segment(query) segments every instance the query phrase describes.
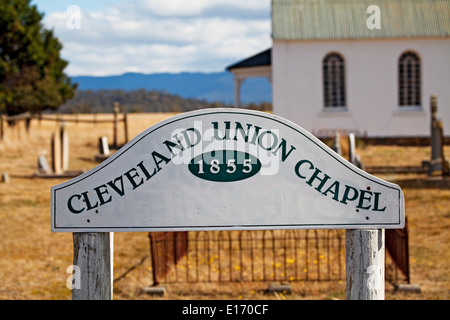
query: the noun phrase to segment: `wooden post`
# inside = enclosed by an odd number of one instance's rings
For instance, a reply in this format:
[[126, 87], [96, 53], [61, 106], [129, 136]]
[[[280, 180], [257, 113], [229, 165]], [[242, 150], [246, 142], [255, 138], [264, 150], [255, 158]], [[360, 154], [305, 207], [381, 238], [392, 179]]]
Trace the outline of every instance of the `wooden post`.
[[349, 133], [348, 139], [349, 143], [349, 162], [352, 162], [350, 163], [355, 164], [355, 137], [353, 133]]
[[72, 300], [112, 300], [113, 295], [112, 291], [113, 285], [113, 233], [73, 233], [74, 255], [73, 264], [79, 268], [80, 276], [80, 283], [78, 288], [72, 288]]
[[61, 166], [62, 172], [64, 172], [68, 170], [69, 164], [69, 138], [65, 122], [61, 122], [60, 132], [60, 136], [61, 156]]
[[385, 264], [385, 242], [384, 229], [378, 229], [374, 230], [346, 230], [345, 240], [346, 246], [346, 298], [349, 300], [384, 300], [385, 288], [384, 270]]
[[113, 146], [114, 148], [118, 148], [118, 114], [120, 109], [119, 108], [119, 104], [118, 102], [114, 102], [114, 111], [113, 130]]
[[3, 115], [0, 115], [0, 141], [3, 141], [4, 137], [4, 130]]
[[124, 131], [125, 139], [125, 143], [128, 143], [129, 139], [128, 132], [128, 125], [127, 114], [125, 111], [123, 120], [124, 122]]
[[235, 81], [235, 107], [240, 109], [241, 103], [240, 99], [241, 101], [240, 93], [241, 89], [242, 81], [239, 77], [238, 79], [235, 75], [234, 79]]
[[61, 142], [60, 137], [55, 131], [52, 136], [52, 143], [51, 147], [52, 149], [52, 166], [53, 172], [54, 174], [58, 174], [62, 173], [61, 166]]

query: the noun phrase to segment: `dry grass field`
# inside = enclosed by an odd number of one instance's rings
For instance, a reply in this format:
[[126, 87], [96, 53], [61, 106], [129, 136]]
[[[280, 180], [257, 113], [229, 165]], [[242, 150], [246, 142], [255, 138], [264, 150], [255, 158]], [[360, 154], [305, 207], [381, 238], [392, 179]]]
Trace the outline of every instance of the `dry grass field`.
[[[67, 269], [72, 263], [73, 246], [71, 233], [50, 233], [50, 186], [64, 182], [64, 179], [41, 179], [32, 177], [37, 168], [37, 157], [44, 154], [50, 162], [50, 135], [60, 126], [55, 122], [33, 120], [28, 134], [22, 126], [6, 129], [6, 139], [0, 144], [0, 172], [7, 172], [10, 177], [10, 183], [0, 183], [0, 299], [71, 299], [71, 291], [65, 286], [68, 276]], [[450, 299], [450, 196], [449, 181], [436, 181], [432, 184], [424, 174], [386, 174], [379, 177], [399, 183], [404, 191], [406, 200], [406, 214], [409, 220], [411, 283], [420, 285], [421, 293], [394, 292], [391, 284], [386, 284], [386, 299]], [[144, 294], [141, 289], [152, 284], [152, 280], [149, 241], [147, 233], [114, 233], [114, 297], [118, 299], [345, 299], [345, 283], [293, 283], [293, 293], [289, 295], [281, 294], [263, 294], [268, 283], [194, 284], [171, 284], [166, 286], [167, 292], [162, 298]], [[71, 123], [67, 124], [70, 141], [70, 157], [69, 168], [87, 170], [97, 165], [94, 159], [98, 151], [98, 137], [105, 135], [112, 142], [112, 124]], [[421, 161], [430, 157], [430, 147], [360, 146], [357, 151], [366, 166], [386, 165], [399, 165], [420, 166]], [[129, 119], [129, 133], [130, 139], [148, 127], [172, 115], [170, 114], [130, 114]], [[445, 146], [446, 157], [450, 159], [450, 146]], [[109, 117], [113, 115], [99, 115], [98, 118]], [[119, 139], [125, 139], [122, 130]], [[84, 115], [91, 119], [93, 115]]]

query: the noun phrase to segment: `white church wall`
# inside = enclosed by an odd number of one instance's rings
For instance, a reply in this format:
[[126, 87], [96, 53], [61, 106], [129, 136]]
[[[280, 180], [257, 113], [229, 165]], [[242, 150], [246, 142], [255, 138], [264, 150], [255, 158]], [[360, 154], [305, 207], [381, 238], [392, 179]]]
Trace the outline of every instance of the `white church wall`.
[[[366, 133], [369, 137], [416, 136], [429, 136], [430, 132], [429, 98], [432, 93], [438, 96], [438, 117], [444, 121], [444, 134], [450, 137], [450, 39], [384, 39], [380, 40], [283, 41], [274, 41], [272, 55], [273, 89], [273, 103], [274, 113], [291, 120], [311, 132], [317, 132], [336, 129]], [[322, 74], [322, 60], [329, 52], [336, 52], [342, 55], [345, 61], [347, 107], [342, 110], [336, 111], [324, 108]], [[398, 106], [398, 60], [401, 54], [408, 50], [416, 52], [421, 59], [421, 108], [403, 108]]]

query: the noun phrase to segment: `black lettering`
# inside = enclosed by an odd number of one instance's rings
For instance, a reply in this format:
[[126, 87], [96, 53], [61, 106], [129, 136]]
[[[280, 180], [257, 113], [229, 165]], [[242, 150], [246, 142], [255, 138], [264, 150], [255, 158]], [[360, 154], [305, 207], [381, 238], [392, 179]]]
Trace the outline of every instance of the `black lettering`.
[[85, 210], [85, 208], [83, 208], [79, 210], [77, 210], [73, 207], [72, 202], [73, 199], [76, 198], [79, 200], [83, 197], [82, 196], [78, 194], [74, 194], [68, 199], [68, 203], [67, 204], [68, 208], [71, 212], [75, 214], [79, 214]]
[[292, 144], [288, 153], [286, 153], [286, 141], [283, 137], [282, 140], [282, 141], [278, 146], [272, 153], [275, 155], [276, 155], [278, 150], [280, 150], [280, 146], [282, 150], [282, 162], [284, 162], [290, 154], [292, 151], [296, 149]]
[[[182, 132], [186, 141], [186, 144], [187, 148], [193, 147], [198, 144], [201, 140], [201, 134], [197, 129], [193, 128], [188, 128]], [[197, 141], [196, 142], [192, 142], [187, 133], [188, 131], [192, 131], [195, 135], [197, 139]]]
[[83, 196], [83, 197], [87, 206], [87, 210], [90, 210], [98, 207], [98, 202], [95, 203], [95, 205], [92, 205], [90, 202], [88, 195], [89, 192], [87, 191], [80, 194]]
[[[353, 201], [358, 198], [358, 196], [359, 194], [357, 189], [353, 187], [346, 185], [345, 184], [345, 189], [344, 194], [340, 202], [346, 204], [347, 204], [347, 201]], [[349, 197], [350, 190], [354, 191], [352, 197]]]
[[[112, 181], [109, 181], [107, 184], [115, 191], [121, 196], [124, 196], [125, 193], [123, 181], [123, 177], [121, 175]], [[120, 183], [121, 187], [119, 189], [116, 185], [117, 180], [118, 181], [120, 181]]]
[[218, 132], [219, 132], [218, 127], [218, 122], [212, 122], [214, 129], [214, 138], [217, 140], [226, 140], [230, 139], [229, 135], [230, 127], [230, 121], [225, 121], [225, 132], [223, 138], [219, 137]]
[[372, 210], [374, 211], [378, 211], [383, 212], [386, 210], [386, 207], [385, 207], [381, 209], [379, 207], [379, 197], [381, 193], [377, 192], [374, 192], [374, 206]]
[[[140, 182], [136, 182], [134, 178], [139, 177], [139, 173], [138, 175], [137, 170], [138, 169], [132, 168], [124, 174], [128, 179], [133, 187], [133, 191], [135, 189], [144, 183], [144, 179], [142, 178], [138, 181]], [[133, 174], [130, 173], [133, 172]]]
[[173, 157], [174, 156], [175, 156], [173, 149], [176, 148], [182, 151], [186, 150], [185, 149], [177, 135], [174, 135], [178, 143], [178, 144], [175, 143], [169, 140], [164, 141], [163, 144], [165, 144], [171, 153]]
[[[360, 190], [360, 195], [358, 203], [359, 204], [355, 207], [366, 210], [370, 209], [371, 205], [370, 203], [368, 206], [364, 206], [364, 201], [366, 200], [370, 201], [372, 196], [372, 192], [370, 191], [364, 190]], [[366, 197], [365, 194], [369, 194], [370, 196], [371, 197]]]
[[[278, 137], [273, 132], [269, 131], [264, 131], [258, 138], [258, 143], [260, 147], [268, 151], [272, 150], [274, 146], [276, 146], [278, 142]], [[273, 137], [272, 139], [273, 141], [271, 145], [267, 147], [263, 146], [262, 141], [262, 140], [265, 134], [266, 135], [269, 134]], [[268, 137], [267, 141], [270, 145], [270, 140]]]
[[306, 177], [302, 175], [301, 175], [299, 170], [301, 166], [305, 163], [308, 163], [309, 165], [309, 169], [314, 169], [314, 165], [308, 160], [302, 160], [298, 162], [295, 167], [295, 171], [298, 177], [305, 179]]
[[[333, 194], [333, 198], [335, 201], [339, 201], [339, 189], [340, 185], [339, 181], [335, 181], [335, 182], [331, 184], [331, 185], [326, 191], [321, 194], [324, 194], [326, 196], [328, 192], [332, 193]], [[333, 189], [334, 187], [334, 191]]]
[[253, 126], [251, 124], [247, 124], [247, 133], [245, 133], [243, 128], [240, 122], [236, 122], [235, 125], [236, 123], [235, 129], [235, 133], [234, 140], [238, 140], [237, 138], [238, 132], [240, 132], [242, 137], [243, 137], [245, 142], [248, 142], [248, 137], [250, 132], [250, 128]]
[[[152, 154], [152, 156], [158, 170], [158, 173], [161, 169], [161, 167], [159, 165], [160, 163], [165, 162], [166, 164], [170, 162], [171, 159], [166, 157], [155, 151], [153, 151]], [[158, 158], [162, 160], [158, 160], [155, 158]]]
[[311, 186], [312, 186], [312, 182], [316, 179], [322, 182], [320, 182], [320, 183], [315, 189], [320, 192], [322, 188], [330, 177], [326, 174], [324, 174], [324, 178], [320, 178], [319, 179], [318, 174], [322, 172], [320, 169], [316, 168], [315, 171], [311, 177], [306, 183]]
[[[107, 187], [104, 183], [103, 185], [99, 186], [93, 189], [95, 190], [100, 201], [100, 205], [102, 205], [111, 201], [112, 200], [112, 196], [108, 196], [110, 197], [106, 200], [103, 198], [103, 194], [109, 194]], [[105, 190], [101, 191], [100, 188], [105, 188]]]
[[157, 173], [156, 169], [155, 167], [151, 175], [150, 173], [149, 173], [143, 164], [143, 161], [141, 161], [141, 162], [136, 165], [141, 169], [144, 174], [146, 178], [146, 180], [148, 180]]

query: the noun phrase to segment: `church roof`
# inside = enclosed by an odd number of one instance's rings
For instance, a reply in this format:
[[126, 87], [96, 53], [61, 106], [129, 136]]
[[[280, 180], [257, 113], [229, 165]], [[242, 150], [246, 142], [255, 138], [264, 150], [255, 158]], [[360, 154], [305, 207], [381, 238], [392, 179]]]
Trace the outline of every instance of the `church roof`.
[[[274, 40], [303, 40], [326, 39], [362, 39], [385, 38], [450, 37], [450, 0], [332, 0], [272, 0], [272, 35]], [[368, 29], [366, 22], [373, 12], [367, 13], [367, 8], [375, 3], [380, 9], [380, 29]]]
[[271, 49], [268, 49], [255, 55], [245, 59], [227, 67], [226, 69], [230, 71], [232, 69], [251, 67], [264, 66], [270, 66], [271, 64]]

